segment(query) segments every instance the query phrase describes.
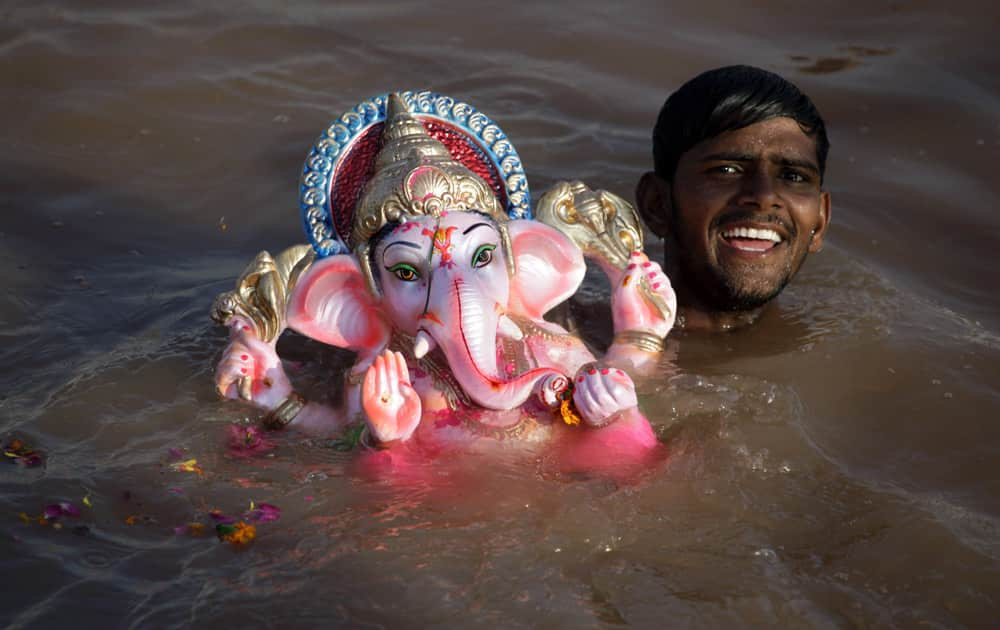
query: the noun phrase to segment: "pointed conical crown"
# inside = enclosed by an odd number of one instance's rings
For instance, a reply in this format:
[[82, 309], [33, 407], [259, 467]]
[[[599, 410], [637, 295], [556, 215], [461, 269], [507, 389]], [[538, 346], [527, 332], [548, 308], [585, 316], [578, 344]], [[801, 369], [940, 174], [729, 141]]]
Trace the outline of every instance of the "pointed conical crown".
[[428, 134], [422, 123], [409, 113], [401, 98], [396, 94], [390, 94], [386, 107], [386, 117], [382, 135], [382, 147], [376, 159], [373, 176], [364, 189], [356, 210], [349, 245], [352, 249], [367, 241], [388, 223], [401, 221], [407, 216], [431, 215], [438, 216], [445, 211], [482, 211], [501, 223], [506, 222], [508, 217], [491, 189], [483, 180], [453, 158], [446, 147]]

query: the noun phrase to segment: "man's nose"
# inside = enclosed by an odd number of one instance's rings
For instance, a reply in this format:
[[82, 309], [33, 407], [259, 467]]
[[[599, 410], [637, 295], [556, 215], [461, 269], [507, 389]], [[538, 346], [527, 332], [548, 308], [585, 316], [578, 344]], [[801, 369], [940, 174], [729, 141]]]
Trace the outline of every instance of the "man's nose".
[[763, 168], [748, 170], [742, 181], [738, 201], [739, 206], [754, 207], [761, 209], [779, 208], [782, 202], [773, 177]]

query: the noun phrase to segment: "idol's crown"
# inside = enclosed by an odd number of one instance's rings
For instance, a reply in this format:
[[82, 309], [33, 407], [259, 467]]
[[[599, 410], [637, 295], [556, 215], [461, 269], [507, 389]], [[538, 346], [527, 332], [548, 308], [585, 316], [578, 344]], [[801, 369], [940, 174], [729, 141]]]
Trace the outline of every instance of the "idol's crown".
[[465, 211], [479, 211], [489, 215], [499, 223], [505, 223], [508, 217], [492, 190], [483, 180], [453, 158], [445, 146], [429, 134], [421, 122], [411, 115], [398, 95], [390, 93], [386, 106], [386, 117], [381, 137], [382, 147], [376, 159], [373, 176], [365, 186], [356, 210], [349, 245], [352, 249], [366, 242], [388, 223], [405, 221], [407, 217], [424, 215], [439, 216], [444, 212]]

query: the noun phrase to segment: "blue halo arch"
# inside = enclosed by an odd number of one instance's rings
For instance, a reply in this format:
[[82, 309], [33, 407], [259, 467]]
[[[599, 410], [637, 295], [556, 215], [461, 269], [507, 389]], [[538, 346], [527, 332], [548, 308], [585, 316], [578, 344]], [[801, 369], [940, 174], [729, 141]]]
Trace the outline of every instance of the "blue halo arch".
[[[333, 121], [317, 139], [305, 160], [299, 186], [299, 203], [304, 229], [311, 244], [319, 257], [349, 253], [344, 234], [339, 236], [334, 225], [331, 204], [331, 186], [338, 160], [361, 135], [373, 125], [384, 122], [388, 94], [382, 94], [362, 102]], [[410, 112], [419, 116], [440, 119], [465, 132], [479, 147], [491, 162], [506, 189], [508, 199], [507, 214], [512, 219], [531, 219], [529, 186], [519, 156], [504, 132], [489, 118], [471, 105], [447, 96], [428, 91], [405, 91], [398, 93]]]

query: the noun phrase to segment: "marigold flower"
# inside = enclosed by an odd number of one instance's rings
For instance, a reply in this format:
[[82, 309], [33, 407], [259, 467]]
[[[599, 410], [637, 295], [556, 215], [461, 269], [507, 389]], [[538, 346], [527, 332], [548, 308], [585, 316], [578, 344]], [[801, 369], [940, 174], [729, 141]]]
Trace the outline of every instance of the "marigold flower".
[[248, 524], [242, 520], [234, 524], [219, 524], [216, 528], [218, 534], [221, 539], [236, 545], [242, 545], [247, 544], [253, 541], [256, 535], [256, 530], [255, 526]]

